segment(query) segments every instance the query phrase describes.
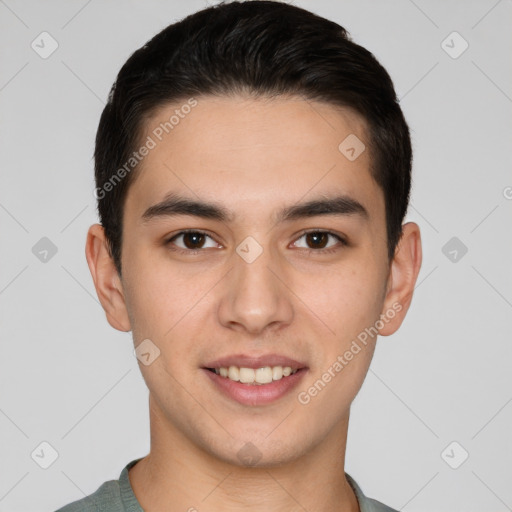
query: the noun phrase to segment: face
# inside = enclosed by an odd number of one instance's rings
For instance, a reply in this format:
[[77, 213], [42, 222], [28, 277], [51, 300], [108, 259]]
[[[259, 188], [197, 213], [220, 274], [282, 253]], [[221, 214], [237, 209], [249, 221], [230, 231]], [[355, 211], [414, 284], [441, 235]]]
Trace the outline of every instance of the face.
[[[370, 156], [364, 122], [354, 113], [317, 102], [307, 102], [299, 98], [263, 99], [196, 97], [197, 105], [167, 133], [153, 130], [171, 117], [180, 104], [162, 108], [147, 122], [147, 134], [156, 144], [144, 159], [126, 199], [123, 221], [121, 294], [135, 345], [150, 339], [152, 364], [139, 364], [154, 406], [168, 426], [220, 460], [240, 465], [246, 456], [268, 465], [297, 458], [328, 438], [337, 427], [347, 421], [351, 402], [361, 387], [374, 351], [376, 326], [396, 323], [399, 307], [389, 299], [390, 267], [387, 257], [384, 196], [369, 172]], [[338, 148], [348, 135], [355, 135], [367, 148], [354, 160]], [[255, 376], [264, 383], [237, 382], [225, 376], [227, 370], [231, 377], [249, 381]], [[288, 376], [280, 376], [287, 366], [298, 371]]]

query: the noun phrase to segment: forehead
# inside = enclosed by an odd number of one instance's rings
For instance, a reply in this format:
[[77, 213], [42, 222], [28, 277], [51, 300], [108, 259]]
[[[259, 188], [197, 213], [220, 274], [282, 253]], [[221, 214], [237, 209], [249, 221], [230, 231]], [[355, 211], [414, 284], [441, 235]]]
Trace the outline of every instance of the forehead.
[[137, 202], [141, 209], [160, 200], [168, 193], [174, 191], [184, 192], [192, 198], [213, 199], [247, 210], [253, 207], [261, 211], [263, 199], [267, 205], [298, 200], [308, 194], [317, 195], [333, 192], [353, 196], [362, 202], [370, 202], [368, 210], [378, 206], [380, 191], [370, 174], [371, 157], [368, 146], [366, 125], [363, 119], [353, 111], [296, 97], [265, 98], [200, 96], [195, 98], [193, 107], [183, 107], [191, 104], [189, 99], [160, 107], [146, 122], [142, 140], [153, 140], [153, 147], [143, 159], [128, 193], [127, 201]]

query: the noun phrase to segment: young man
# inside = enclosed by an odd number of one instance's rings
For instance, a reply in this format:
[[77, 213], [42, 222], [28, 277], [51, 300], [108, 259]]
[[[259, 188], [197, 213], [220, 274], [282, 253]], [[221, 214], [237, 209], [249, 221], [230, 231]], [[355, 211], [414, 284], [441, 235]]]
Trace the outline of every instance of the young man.
[[421, 263], [420, 233], [416, 223], [402, 224], [408, 206], [412, 154], [408, 128], [396, 99], [391, 79], [370, 52], [352, 42], [343, 27], [297, 7], [277, 2], [252, 1], [223, 4], [200, 11], [166, 28], [131, 56], [119, 73], [100, 121], [95, 149], [96, 193], [101, 223], [90, 226], [85, 253], [107, 321], [117, 330], [132, 331], [139, 366], [150, 393], [151, 446], [149, 455], [128, 463], [117, 480], [105, 482], [94, 494], [59, 509], [63, 511], [250, 511], [371, 512], [394, 510], [366, 496], [344, 467], [350, 407], [368, 372], [378, 334], [385, 336], [397, 331], [408, 309]]

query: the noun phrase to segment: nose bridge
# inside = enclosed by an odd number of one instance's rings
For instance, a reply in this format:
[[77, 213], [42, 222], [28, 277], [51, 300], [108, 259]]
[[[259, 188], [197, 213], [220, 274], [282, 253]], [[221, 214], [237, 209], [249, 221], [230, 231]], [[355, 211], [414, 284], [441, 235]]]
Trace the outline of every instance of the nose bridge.
[[290, 322], [293, 310], [287, 289], [276, 275], [281, 273], [281, 267], [272, 250], [263, 247], [254, 239], [248, 236], [238, 247], [233, 259], [234, 266], [227, 276], [227, 288], [222, 300], [220, 311], [220, 320], [225, 326], [237, 324], [252, 332], [258, 332], [263, 330], [270, 324]]

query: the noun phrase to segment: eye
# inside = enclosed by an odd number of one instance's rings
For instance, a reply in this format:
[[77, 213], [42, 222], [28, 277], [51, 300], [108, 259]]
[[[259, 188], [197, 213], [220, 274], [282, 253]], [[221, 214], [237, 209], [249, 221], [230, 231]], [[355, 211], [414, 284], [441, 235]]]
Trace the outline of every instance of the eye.
[[[303, 233], [298, 240], [304, 239], [309, 246], [303, 247], [308, 253], [316, 252], [317, 253], [331, 253], [336, 251], [340, 247], [336, 247], [336, 240], [340, 246], [348, 246], [348, 244], [345, 239], [338, 235], [329, 231], [317, 230], [312, 230]], [[335, 243], [328, 245], [330, 237], [335, 240]], [[297, 242], [293, 245], [296, 246]]]
[[[170, 246], [171, 250], [189, 254], [195, 254], [200, 251], [197, 250], [212, 247], [220, 245], [213, 241], [211, 236], [204, 232], [195, 230], [184, 230], [174, 236], [165, 242]], [[206, 238], [212, 240], [213, 244], [206, 246], [205, 245]], [[181, 240], [181, 245], [175, 241]], [[171, 247], [176, 244], [177, 248]]]
[[[202, 249], [209, 248], [214, 248], [219, 246], [210, 235], [204, 232], [196, 230], [183, 230], [166, 241], [165, 243], [171, 250], [185, 254], [198, 254]], [[297, 240], [303, 239], [309, 245], [303, 246], [298, 246], [297, 241], [292, 245], [310, 253], [332, 253], [339, 249], [339, 246], [349, 246], [344, 238], [332, 232], [323, 230], [311, 230], [303, 233]], [[210, 245], [206, 245], [207, 238], [211, 240]], [[329, 238], [334, 241], [329, 246]]]

